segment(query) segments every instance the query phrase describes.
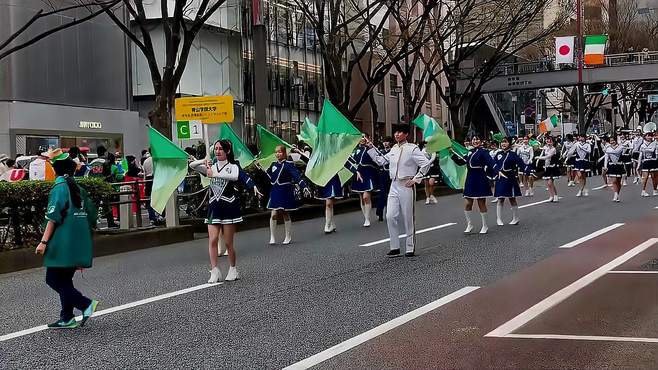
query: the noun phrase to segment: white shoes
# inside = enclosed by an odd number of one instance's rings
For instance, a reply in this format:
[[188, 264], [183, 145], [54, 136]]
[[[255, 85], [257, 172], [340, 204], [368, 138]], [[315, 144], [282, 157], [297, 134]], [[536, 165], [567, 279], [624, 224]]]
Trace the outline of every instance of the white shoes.
[[529, 196], [532, 196], [530, 197], [534, 196], [534, 190], [535, 189], [531, 188], [529, 190]]
[[612, 201], [615, 202], [620, 202], [619, 195], [618, 193], [614, 193], [614, 195]]
[[364, 227], [370, 227], [371, 225], [371, 223], [369, 219], [365, 219], [363, 226]]
[[653, 190], [652, 196], [653, 195], [654, 196], [658, 196], [658, 190]]
[[622, 183], [622, 186], [627, 186], [628, 185], [627, 180], [624, 179]]
[[555, 203], [559, 202], [559, 198], [558, 195], [555, 195], [553, 198], [553, 202], [557, 202]]
[[435, 196], [433, 195], [431, 195], [430, 198], [430, 203], [433, 204], [437, 204], [438, 202]]
[[276, 243], [276, 241], [274, 236], [271, 236], [269, 243], [271, 245], [277, 244]]
[[569, 181], [567, 185], [569, 187], [573, 187], [575, 186], [575, 182], [573, 181]]
[[517, 217], [514, 217], [510, 222], [509, 224], [512, 225], [518, 225], [520, 221], [521, 220]]
[[468, 233], [472, 232], [473, 228], [474, 228], [472, 223], [468, 223], [466, 229], [465, 228], [464, 233]]
[[336, 228], [335, 225], [331, 224], [327, 225], [325, 225], [324, 232], [327, 234], [334, 232], [335, 232]]
[[576, 195], [576, 197], [581, 197], [583, 193], [581, 190], [579, 190]]
[[487, 234], [488, 230], [488, 226], [487, 225], [483, 225], [479, 233], [482, 234]]
[[500, 219], [497, 219], [497, 225], [500, 226], [504, 226], [504, 222]]
[[232, 266], [229, 269], [229, 270], [225, 279], [227, 281], [234, 281], [239, 279], [240, 277], [239, 272], [238, 272], [236, 267]]
[[286, 236], [282, 243], [283, 245], [287, 245], [291, 243], [291, 238], [290, 236]]
[[633, 181], [633, 184], [638, 184], [639, 182], [639, 177], [635, 177]]
[[218, 283], [221, 278], [221, 272], [218, 267], [217, 267], [210, 269], [210, 277], [208, 281], [208, 283]]
[[497, 203], [498, 202], [498, 198], [494, 198], [491, 203]]
[[524, 196], [528, 197], [529, 195], [530, 197], [529, 193], [530, 195], [530, 191], [528, 188], [525, 192]]
[[429, 205], [430, 203], [430, 199], [428, 196], [425, 201], [425, 205]]
[[649, 195], [644, 189], [641, 194], [642, 197], [649, 197]]
[[583, 188], [583, 193], [581, 194], [585, 197], [588, 197], [589, 195], [589, 191], [586, 187], [584, 190]]

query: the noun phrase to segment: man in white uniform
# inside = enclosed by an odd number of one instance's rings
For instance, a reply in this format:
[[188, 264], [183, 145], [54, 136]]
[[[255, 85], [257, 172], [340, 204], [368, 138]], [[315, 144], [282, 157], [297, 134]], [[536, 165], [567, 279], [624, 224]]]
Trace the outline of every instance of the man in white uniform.
[[[409, 125], [394, 125], [393, 130], [396, 143], [388, 153], [383, 155], [369, 143], [368, 155], [380, 166], [388, 165], [391, 184], [387, 200], [386, 216], [390, 239], [390, 251], [386, 254], [392, 257], [400, 254], [400, 220], [404, 224], [406, 235], [406, 251], [405, 256], [409, 257], [414, 255], [415, 247], [415, 185], [421, 182], [430, 167], [431, 163], [416, 144], [408, 143], [407, 139], [409, 131]], [[398, 219], [401, 215], [402, 220]]]

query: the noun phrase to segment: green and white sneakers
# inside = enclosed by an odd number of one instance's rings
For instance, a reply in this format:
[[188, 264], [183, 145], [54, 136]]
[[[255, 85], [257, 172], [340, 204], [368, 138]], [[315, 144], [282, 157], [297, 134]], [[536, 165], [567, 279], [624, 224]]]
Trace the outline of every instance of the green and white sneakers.
[[94, 313], [99, 303], [100, 302], [96, 300], [92, 300], [90, 305], [83, 311], [83, 315], [79, 325], [81, 327], [83, 327], [87, 321]]
[[48, 328], [55, 329], [73, 329], [78, 327], [78, 324], [74, 317], [71, 320], [67, 321], [61, 319], [54, 323], [50, 324], [47, 324]]

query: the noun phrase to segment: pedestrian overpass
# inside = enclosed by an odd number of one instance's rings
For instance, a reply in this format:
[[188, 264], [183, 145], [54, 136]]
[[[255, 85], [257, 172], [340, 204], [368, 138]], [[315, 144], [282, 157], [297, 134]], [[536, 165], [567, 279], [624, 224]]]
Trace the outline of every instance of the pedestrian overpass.
[[[536, 63], [502, 64], [496, 68], [493, 78], [484, 84], [481, 91], [484, 94], [500, 92], [573, 86], [578, 84], [578, 69], [567, 69], [555, 70], [548, 67], [546, 62], [534, 62]], [[658, 80], [658, 51], [646, 52], [606, 55], [604, 65], [593, 67], [587, 67], [583, 69], [583, 83], [588, 84]], [[470, 80], [468, 76], [473, 69], [463, 69], [461, 78], [457, 83], [457, 90], [460, 94], [465, 91]]]

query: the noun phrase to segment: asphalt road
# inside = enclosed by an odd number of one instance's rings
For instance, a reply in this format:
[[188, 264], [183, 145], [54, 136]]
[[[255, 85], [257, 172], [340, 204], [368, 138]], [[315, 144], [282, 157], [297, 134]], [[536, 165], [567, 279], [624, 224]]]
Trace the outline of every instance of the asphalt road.
[[[338, 233], [323, 235], [323, 218], [293, 223], [293, 244], [268, 246], [269, 233], [265, 228], [238, 233], [236, 242], [241, 280], [210, 287], [202, 286], [208, 279], [207, 239], [94, 259], [94, 267], [77, 276], [75, 283], [86, 295], [101, 300], [100, 311], [192, 287], [200, 289], [94, 317], [84, 328], [68, 331], [45, 330], [0, 341], [0, 368], [216, 368], [253, 369], [281, 368], [306, 358], [466, 286], [485, 286], [555, 254], [559, 246], [618, 222], [626, 222], [657, 213], [658, 197], [640, 198], [640, 187], [631, 185], [623, 189], [621, 203], [612, 203], [610, 189], [592, 190], [588, 198], [576, 198], [574, 188], [566, 188], [563, 181], [559, 187], [563, 198], [559, 204], [541, 203], [520, 209], [521, 225], [499, 227], [495, 225], [495, 205], [490, 204], [488, 235], [464, 235], [463, 201], [459, 195], [441, 197], [437, 205], [417, 204], [417, 226], [418, 230], [453, 222], [457, 225], [423, 233], [417, 236], [417, 257], [386, 258], [388, 243], [360, 246], [388, 237], [385, 224], [376, 222], [368, 229], [363, 229], [361, 212], [337, 215]], [[59, 310], [57, 295], [45, 285], [43, 268], [0, 275], [0, 337], [55, 321]], [[547, 192], [540, 185], [534, 198], [523, 198], [520, 203], [526, 205], [545, 200]], [[228, 270], [224, 256], [220, 262], [224, 274]], [[590, 187], [597, 187], [602, 181], [596, 177]], [[279, 239], [283, 239], [283, 228], [280, 224]], [[506, 222], [512, 217], [506, 209]]]

